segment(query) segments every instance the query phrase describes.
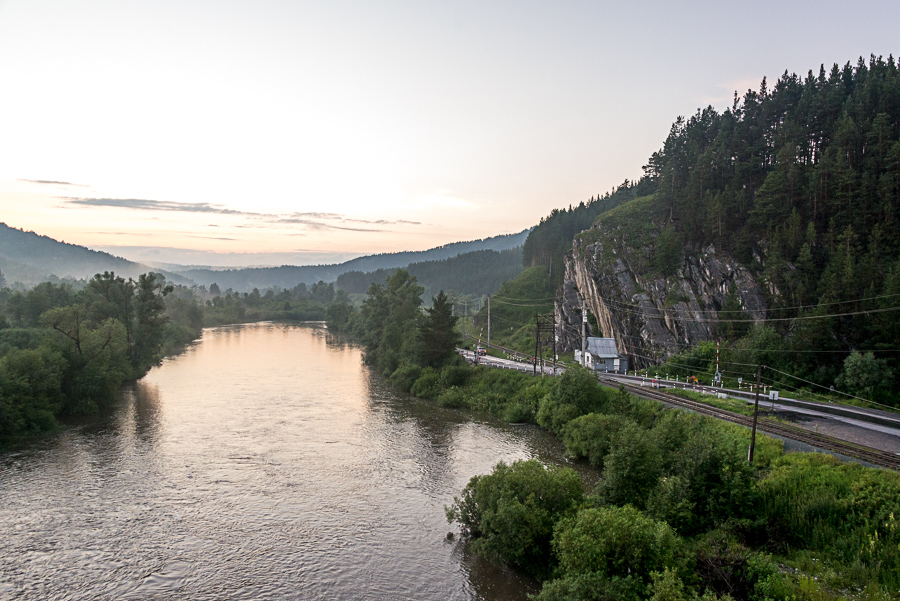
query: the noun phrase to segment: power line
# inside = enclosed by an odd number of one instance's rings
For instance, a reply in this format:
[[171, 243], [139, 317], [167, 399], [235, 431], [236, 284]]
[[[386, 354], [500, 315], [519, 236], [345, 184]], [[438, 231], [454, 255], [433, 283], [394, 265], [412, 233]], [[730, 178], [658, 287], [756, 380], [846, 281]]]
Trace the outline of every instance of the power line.
[[495, 297], [493, 297], [492, 300], [499, 303], [512, 306], [533, 308], [544, 307], [551, 304], [550, 302], [546, 302], [542, 303], [527, 305], [529, 304], [521, 304], [503, 301], [504, 300], [499, 300]]
[[778, 373], [798, 380], [802, 382], [828, 390], [832, 393], [836, 393], [865, 402], [887, 407], [889, 406], [847, 393], [835, 389], [827, 388], [822, 385], [776, 369], [765, 365], [766, 368]]
[[495, 295], [494, 298], [500, 298], [509, 301], [525, 302], [534, 301], [536, 302], [545, 300], [548, 301], [555, 300], [556, 298], [555, 296], [551, 297], [539, 298], [528, 298], [522, 299]]
[[[716, 319], [716, 323], [745, 323], [770, 322], [793, 321], [819, 319], [827, 319], [857, 315], [881, 313], [900, 310], [900, 306], [882, 308], [832, 314], [776, 318], [744, 319]], [[686, 317], [659, 314], [665, 312], [666, 309], [661, 310], [657, 309], [657, 314], [624, 310], [617, 310], [618, 313], [646, 318], [647, 319], [664, 319], [668, 316], [681, 322], [694, 323], [710, 323], [711, 319], [694, 319]], [[700, 313], [700, 311], [688, 311], [691, 313]]]
[[[872, 300], [900, 297], [899, 293], [841, 301], [836, 301], [811, 305], [801, 305], [790, 307], [775, 307], [767, 309], [767, 311], [782, 311], [793, 310], [814, 309], [821, 307], [862, 302]], [[606, 299], [602, 299], [605, 304], [610, 305], [617, 305], [624, 308], [642, 309], [641, 305]], [[692, 313], [711, 313], [715, 314], [728, 313], [747, 313], [748, 309], [742, 309], [738, 310], [691, 310]]]
[[[819, 384], [792, 374], [776, 369], [766, 365], [761, 365], [761, 367], [825, 390], [832, 394], [836, 394], [855, 399], [862, 402], [880, 406], [886, 408], [893, 409], [893, 407], [861, 397]], [[664, 366], [680, 367], [692, 371], [698, 371], [697, 367], [687, 365], [678, 363], [672, 363], [667, 361], [663, 364], [659, 364], [659, 360], [636, 353], [628, 353], [634, 356], [646, 359], [655, 362], [658, 369]], [[799, 392], [807, 392], [816, 396], [815, 392], [802, 389], [798, 387], [793, 387], [786, 383], [779, 380], [765, 378], [769, 382]], [[724, 362], [723, 365], [732, 365], [750, 367], [757, 367], [757, 365], [744, 363], [732, 362]], [[827, 399], [824, 395], [819, 394], [818, 396]]]

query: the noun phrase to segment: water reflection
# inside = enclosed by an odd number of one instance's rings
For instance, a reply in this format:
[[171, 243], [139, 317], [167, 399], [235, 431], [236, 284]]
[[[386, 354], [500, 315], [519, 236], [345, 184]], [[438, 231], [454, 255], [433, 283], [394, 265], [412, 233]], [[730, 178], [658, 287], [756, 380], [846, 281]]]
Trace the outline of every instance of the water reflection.
[[114, 413], [20, 452], [0, 457], [0, 524], [6, 543], [0, 550], [0, 596], [49, 599], [94, 598], [296, 599], [301, 598], [456, 599], [523, 599], [534, 584], [471, 554], [464, 543], [450, 539], [443, 509], [475, 474], [488, 472], [496, 462], [536, 456], [545, 461], [562, 461], [559, 444], [532, 428], [512, 427], [395, 394], [361, 364], [361, 350], [316, 325], [257, 324], [207, 329], [200, 343], [169, 359], [124, 392]]

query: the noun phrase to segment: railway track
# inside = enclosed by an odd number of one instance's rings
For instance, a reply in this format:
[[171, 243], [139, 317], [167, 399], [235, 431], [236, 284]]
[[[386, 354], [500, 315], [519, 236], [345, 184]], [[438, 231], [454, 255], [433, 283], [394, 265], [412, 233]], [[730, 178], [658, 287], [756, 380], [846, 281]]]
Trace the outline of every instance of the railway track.
[[[900, 471], [900, 455], [852, 443], [765, 418], [758, 417], [757, 429], [768, 434], [779, 436], [807, 444], [817, 449], [833, 452], [849, 457], [855, 458], [877, 466]], [[600, 378], [603, 382], [617, 387], [622, 384], [627, 391], [633, 394], [691, 410], [695, 412], [749, 427], [752, 427], [752, 418], [658, 390], [649, 389], [619, 382], [609, 378]]]

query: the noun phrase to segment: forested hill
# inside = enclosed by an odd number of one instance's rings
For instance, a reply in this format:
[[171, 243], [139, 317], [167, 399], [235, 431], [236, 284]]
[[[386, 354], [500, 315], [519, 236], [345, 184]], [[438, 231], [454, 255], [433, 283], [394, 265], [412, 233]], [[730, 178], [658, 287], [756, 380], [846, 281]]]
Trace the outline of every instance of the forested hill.
[[529, 234], [530, 228], [517, 233], [502, 235], [471, 241], [451, 243], [424, 251], [391, 253], [370, 255], [351, 260], [340, 265], [347, 271], [353, 270], [366, 272], [381, 269], [387, 269], [403, 267], [415, 262], [438, 261], [454, 257], [460, 254], [483, 250], [503, 251], [522, 246]]
[[[423, 296], [426, 303], [441, 290], [464, 295], [477, 295], [494, 293], [502, 283], [513, 278], [522, 271], [522, 249], [518, 248], [500, 251], [480, 250], [462, 254], [443, 260], [411, 263], [405, 268], [425, 289]], [[337, 279], [336, 287], [351, 293], [366, 293], [372, 283], [383, 284], [397, 269], [380, 269], [372, 272], [351, 271], [340, 275]]]
[[[786, 73], [774, 82], [763, 79], [758, 90], [749, 90], [721, 113], [710, 107], [674, 122], [661, 149], [650, 157], [638, 186], [654, 192], [625, 202], [599, 215], [590, 230], [578, 234], [566, 270], [560, 311], [572, 333], [563, 345], [575, 345], [582, 301], [639, 366], [651, 364], [703, 342], [718, 339], [739, 356], [734, 365], [754, 361], [828, 388], [832, 385], [866, 398], [897, 404], [893, 391], [900, 382], [900, 301], [900, 70], [893, 58], [874, 58], [801, 76]], [[748, 357], [764, 348], [773, 353], [766, 360]], [[535, 238], [553, 222], [549, 218], [531, 234]]]
[[880, 293], [900, 254], [900, 74], [893, 58], [877, 58], [808, 74], [805, 78], [786, 73], [771, 86], [764, 78], [759, 91], [749, 91], [721, 115], [710, 107], [674, 123], [662, 149], [650, 158], [647, 174], [658, 187], [657, 203], [680, 243], [705, 246], [711, 243], [761, 271], [781, 301], [789, 305], [857, 299]]
[[524, 246], [524, 266], [553, 264], [553, 280], [558, 281], [563, 254], [571, 247], [572, 236], [604, 212], [631, 199], [656, 193], [654, 221], [667, 225], [673, 247], [714, 245], [747, 265], [765, 269], [767, 278], [786, 303], [812, 304], [823, 298], [841, 300], [861, 297], [881, 289], [900, 252], [900, 80], [896, 61], [873, 57], [827, 71], [824, 67], [803, 77], [786, 73], [772, 84], [764, 78], [758, 91], [750, 90], [721, 114], [709, 106], [687, 119], [677, 118], [662, 148], [650, 157], [643, 176], [635, 185], [627, 182], [611, 193], [568, 210], [555, 210], [532, 231]]
[[[125, 277], [137, 278], [141, 274], [158, 270], [103, 252], [92, 250], [82, 246], [61, 242], [45, 236], [10, 227], [0, 222], [0, 269], [8, 283], [19, 282], [26, 284], [34, 284], [45, 280], [50, 276], [56, 276], [60, 278], [89, 279], [99, 272], [112, 271]], [[163, 272], [167, 279], [175, 283], [188, 284], [188, 280], [171, 273]]]
[[532, 229], [523, 246], [523, 267], [548, 266], [552, 286], [557, 287], [562, 280], [564, 255], [572, 248], [572, 241], [575, 235], [589, 228], [599, 215], [619, 205], [635, 198], [652, 194], [656, 189], [656, 180], [643, 176], [638, 182], [626, 180], [611, 192], [591, 198], [567, 209], [553, 209], [549, 215], [541, 219], [539, 224]]
[[381, 269], [394, 269], [406, 266], [413, 262], [438, 261], [473, 251], [486, 250], [502, 251], [521, 246], [528, 234], [529, 229], [518, 233], [471, 241], [453, 243], [422, 251], [399, 252], [364, 256], [336, 265], [298, 266], [289, 266], [224, 270], [188, 270], [179, 273], [199, 284], [208, 286], [215, 282], [223, 290], [231, 288], [237, 291], [248, 291], [254, 288], [264, 289], [273, 287], [292, 288], [299, 283], [310, 284], [320, 281], [335, 281], [339, 275], [350, 271], [369, 272]]

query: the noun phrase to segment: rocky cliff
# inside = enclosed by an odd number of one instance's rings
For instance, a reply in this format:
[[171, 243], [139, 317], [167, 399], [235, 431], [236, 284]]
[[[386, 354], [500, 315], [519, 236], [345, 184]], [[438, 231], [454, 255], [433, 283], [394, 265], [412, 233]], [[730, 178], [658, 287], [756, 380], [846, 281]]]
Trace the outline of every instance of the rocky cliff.
[[[664, 243], [664, 227], [645, 227], [638, 234], [612, 219], [578, 235], [573, 242], [573, 249], [565, 259], [565, 280], [558, 294], [555, 310], [563, 352], [581, 347], [582, 303], [588, 312], [588, 335], [615, 338], [619, 351], [628, 354], [631, 367], [639, 368], [676, 353], [701, 341], [717, 339], [722, 324], [719, 319], [741, 320], [748, 325], [765, 320], [767, 305], [762, 289], [749, 270], [727, 255], [710, 246], [705, 248], [667, 249]], [[655, 255], [660, 252], [670, 253], [665, 274], [653, 266], [660, 263]]]

